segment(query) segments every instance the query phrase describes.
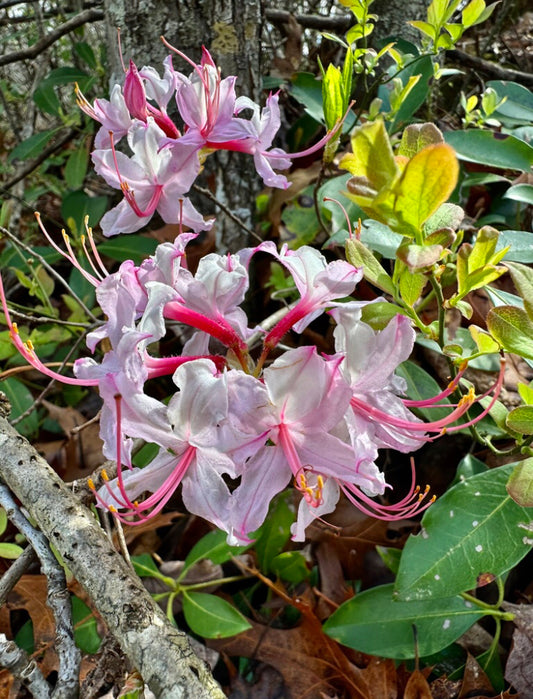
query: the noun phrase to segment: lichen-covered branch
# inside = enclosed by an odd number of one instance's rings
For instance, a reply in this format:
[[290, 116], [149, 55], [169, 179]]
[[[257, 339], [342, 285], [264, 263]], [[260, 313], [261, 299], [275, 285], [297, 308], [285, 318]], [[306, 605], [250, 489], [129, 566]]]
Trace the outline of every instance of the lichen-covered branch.
[[223, 699], [224, 695], [205, 664], [196, 657], [185, 634], [172, 626], [125, 562], [112, 546], [90, 511], [81, 504], [32, 446], [12, 428], [5, 419], [0, 418], [0, 475], [62, 557], [66, 564], [91, 598], [96, 608], [123, 649], [157, 697], [164, 699]]

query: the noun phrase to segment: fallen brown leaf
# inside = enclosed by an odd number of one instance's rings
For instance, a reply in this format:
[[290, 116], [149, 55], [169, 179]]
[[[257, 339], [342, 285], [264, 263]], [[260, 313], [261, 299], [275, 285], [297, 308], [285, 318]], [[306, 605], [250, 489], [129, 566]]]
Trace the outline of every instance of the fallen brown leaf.
[[505, 668], [505, 678], [520, 694], [520, 699], [533, 699], [533, 665], [531, 661], [533, 656], [533, 605], [517, 605], [504, 602], [503, 607], [507, 612], [511, 612], [515, 615], [514, 622], [515, 628], [512, 639], [512, 645]]

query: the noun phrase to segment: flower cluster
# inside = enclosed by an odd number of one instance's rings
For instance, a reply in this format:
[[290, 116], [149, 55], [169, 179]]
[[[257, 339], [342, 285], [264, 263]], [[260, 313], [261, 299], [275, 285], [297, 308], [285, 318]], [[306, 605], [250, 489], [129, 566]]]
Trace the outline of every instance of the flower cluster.
[[[89, 231], [83, 243], [90, 266], [80, 264], [65, 235], [67, 252], [55, 244], [37, 218], [50, 244], [73, 263], [96, 289], [96, 298], [106, 320], [86, 338], [91, 353], [102, 345], [101, 359], [85, 358], [75, 361], [73, 378], [61, 376], [40, 361], [30, 343], [23, 343], [10, 316], [1, 282], [0, 295], [13, 342], [28, 362], [47, 375], [67, 383], [98, 387], [103, 403], [100, 422], [105, 456], [117, 462], [117, 477], [107, 481], [96, 493], [97, 501], [123, 522], [135, 525], [160, 512], [180, 484], [185, 507], [227, 532], [231, 544], [245, 543], [265, 519], [272, 498], [292, 482], [301, 498], [292, 538], [302, 540], [309, 522], [334, 510], [341, 492], [363, 512], [384, 519], [400, 519], [421, 511], [432, 501], [414, 485], [400, 502], [386, 505], [382, 497], [388, 487], [376, 463], [379, 448], [391, 448], [407, 453], [447, 429], [466, 412], [476, 397], [468, 393], [443, 420], [424, 424], [410, 409], [435, 405], [457, 388], [462, 371], [445, 391], [431, 399], [417, 402], [401, 398], [406, 387], [394, 370], [411, 354], [415, 335], [408, 318], [398, 315], [379, 333], [362, 321], [363, 303], [341, 300], [351, 295], [363, 272], [343, 260], [328, 262], [320, 252], [306, 245], [295, 251], [266, 242], [233, 255], [209, 254], [201, 259], [194, 275], [187, 267], [186, 246], [207, 224], [186, 197], [207, 150], [225, 148], [250, 153], [266, 185], [287, 186], [286, 178], [273, 170], [290, 165], [289, 155], [270, 146], [279, 125], [278, 96], [270, 96], [263, 111], [247, 98], [235, 98], [234, 77], [222, 79], [206, 49], [189, 77], [175, 71], [169, 56], [162, 79], [152, 68], [129, 67], [123, 88], [114, 87], [110, 101], [97, 100], [92, 107], [78, 91], [81, 108], [101, 123], [93, 154], [96, 170], [124, 193], [124, 201], [102, 218], [105, 235], [138, 230], [157, 210], [165, 221], [185, 224], [195, 232], [181, 232], [173, 243], [164, 243], [139, 266], [125, 260], [117, 271], [108, 275]], [[300, 298], [270, 327], [250, 328], [242, 304], [249, 286], [249, 263], [258, 252], [272, 256], [292, 278]], [[280, 344], [287, 332], [300, 333], [325, 311], [334, 323], [335, 354], [323, 356], [311, 345], [286, 349]], [[188, 326], [191, 334], [178, 356], [160, 356], [160, 340], [178, 324]], [[135, 437], [157, 446], [157, 456], [142, 469], [132, 463], [132, 447]], [[163, 375], [171, 376], [176, 389], [167, 404], [153, 397], [147, 383]], [[174, 95], [183, 124], [180, 131], [167, 114], [167, 105]], [[131, 157], [115, 150], [116, 143], [125, 136], [133, 153]], [[251, 109], [251, 120], [238, 116], [244, 108]], [[502, 373], [494, 390], [495, 397], [501, 385]]]
[[[94, 245], [92, 251], [94, 275], [80, 269], [96, 287], [97, 300], [108, 320], [87, 338], [91, 351], [105, 338], [109, 347], [100, 362], [88, 357], [75, 361], [75, 378], [65, 379], [40, 362], [31, 347], [21, 341], [5, 307], [14, 341], [27, 360], [49, 376], [83, 385], [97, 386], [103, 401], [101, 428], [105, 456], [118, 462], [118, 476], [95, 493], [99, 504], [111, 510], [123, 523], [138, 524], [162, 509], [181, 482], [184, 502], [189, 511], [207, 519], [227, 532], [230, 543], [245, 543], [264, 520], [272, 497], [292, 481], [301, 497], [293, 538], [302, 540], [308, 523], [334, 509], [341, 491], [364, 513], [386, 519], [401, 519], [421, 510], [430, 503], [414, 486], [401, 502], [387, 506], [372, 498], [383, 495], [387, 486], [376, 462], [379, 448], [388, 447], [409, 453], [463, 415], [475, 398], [467, 395], [444, 420], [423, 424], [409, 408], [437, 403], [457, 387], [458, 378], [440, 396], [419, 403], [403, 400], [404, 382], [393, 372], [411, 353], [415, 335], [408, 319], [399, 314], [379, 333], [361, 320], [363, 303], [337, 301], [352, 293], [362, 271], [343, 261], [326, 262], [322, 254], [306, 245], [295, 252], [266, 242], [235, 255], [210, 254], [202, 258], [194, 276], [186, 266], [186, 245], [196, 234], [182, 232], [173, 243], [165, 243], [138, 267], [126, 260], [114, 274], [106, 274]], [[256, 252], [270, 253], [292, 276], [300, 297], [270, 331], [249, 328], [241, 305], [249, 285], [248, 264]], [[281, 350], [278, 343], [289, 330], [300, 334], [314, 318], [326, 310], [335, 322], [335, 354], [322, 357], [312, 345]], [[158, 343], [176, 321], [195, 330], [178, 357], [156, 356]], [[133, 466], [131, 458], [132, 438], [141, 438], [159, 447], [157, 456], [144, 469]], [[171, 375], [177, 391], [166, 404], [150, 396], [145, 387], [152, 377]], [[254, 363], [249, 343], [260, 331], [263, 349]]]
[[[82, 110], [101, 124], [95, 139], [96, 149], [91, 153], [95, 169], [110, 186], [123, 192], [124, 200], [105, 215], [100, 223], [105, 236], [138, 231], [157, 211], [166, 223], [181, 223], [197, 232], [211, 227], [214, 219], [205, 220], [186, 196], [199, 173], [206, 156], [214, 150], [228, 150], [252, 154], [257, 171], [267, 186], [286, 188], [290, 185], [285, 176], [274, 171], [287, 169], [291, 163], [290, 157], [301, 156], [318, 149], [328, 140], [328, 135], [308, 151], [290, 155], [278, 148], [272, 148], [272, 142], [281, 125], [278, 94], [269, 96], [263, 109], [249, 98], [236, 96], [234, 75], [223, 79], [209, 52], [204, 47], [201, 63], [196, 64], [178, 50], [167, 44], [172, 51], [191, 64], [193, 69], [189, 77], [173, 69], [172, 54], [165, 59], [163, 78], [151, 67], [143, 67], [140, 71], [131, 60], [123, 87], [115, 84], [109, 100], [97, 99], [92, 106], [77, 87], [77, 101]], [[180, 129], [168, 115], [167, 108], [173, 97], [181, 120]], [[132, 156], [116, 150], [115, 146], [125, 137]], [[239, 116], [245, 111], [252, 114], [250, 118]]]

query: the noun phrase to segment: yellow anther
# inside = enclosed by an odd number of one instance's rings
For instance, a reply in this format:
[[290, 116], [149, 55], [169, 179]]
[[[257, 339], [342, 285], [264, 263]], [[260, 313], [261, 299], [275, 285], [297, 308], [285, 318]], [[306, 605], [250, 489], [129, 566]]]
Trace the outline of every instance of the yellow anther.
[[112, 505], [109, 505], [109, 511], [112, 513], [117, 513], [117, 509]]
[[18, 327], [17, 323], [16, 322], [12, 322], [12, 329], [14, 333], [18, 335], [19, 334]]
[[324, 485], [324, 481], [322, 475], [319, 475], [317, 478], [317, 490], [318, 488], [321, 492], [322, 490]]
[[107, 482], [109, 479], [108, 475], [105, 469], [102, 469], [101, 474], [103, 480]]
[[28, 339], [25, 344], [29, 351], [33, 353], [34, 353], [34, 346], [31, 340], [29, 339]]
[[133, 503], [134, 508], [138, 508], [139, 507], [139, 503], [136, 499]]
[[87, 213], [84, 218], [84, 223], [86, 227], [88, 224], [89, 219], [89, 215]]
[[89, 489], [94, 490], [95, 490], [95, 486], [93, 481], [90, 477], [87, 482]]
[[69, 242], [70, 239], [67, 233], [66, 233], [65, 229], [62, 229], [61, 234], [62, 232], [62, 236], [65, 242]]
[[80, 237], [81, 244], [84, 245], [85, 241], [85, 234], [81, 234]]

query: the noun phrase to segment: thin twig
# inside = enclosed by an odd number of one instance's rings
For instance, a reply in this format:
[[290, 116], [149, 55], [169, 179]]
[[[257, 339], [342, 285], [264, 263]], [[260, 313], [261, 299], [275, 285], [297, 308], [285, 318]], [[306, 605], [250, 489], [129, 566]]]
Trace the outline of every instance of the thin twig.
[[23, 60], [35, 58], [37, 56], [63, 36], [86, 23], [102, 20], [104, 19], [104, 11], [99, 9], [93, 8], [84, 11], [76, 15], [58, 27], [43, 38], [35, 43], [31, 46], [2, 56], [0, 56], [0, 66], [6, 65]]
[[221, 202], [207, 189], [194, 184], [192, 189], [202, 195], [206, 197], [215, 204], [244, 231], [249, 235], [253, 237], [260, 242], [263, 242], [261, 237], [253, 230], [244, 224], [242, 220], [238, 217], [227, 207]]
[[0, 665], [8, 670], [27, 687], [34, 697], [41, 699], [49, 699], [51, 696], [51, 688], [34, 660], [28, 656], [26, 652], [17, 646], [15, 642], [7, 639], [5, 634], [0, 634]]
[[32, 547], [28, 545], [21, 554], [12, 564], [0, 579], [0, 608], [5, 603], [9, 594], [30, 566], [36, 561], [37, 557]]
[[59, 667], [57, 683], [51, 695], [54, 699], [71, 699], [78, 694], [81, 654], [74, 641], [71, 604], [64, 571], [51, 550], [48, 540], [44, 534], [33, 527], [17, 505], [7, 486], [0, 484], [0, 503], [5, 510], [8, 517], [13, 524], [26, 538], [41, 561], [43, 573], [46, 577], [48, 590], [47, 603], [53, 612], [56, 624], [56, 648], [59, 660]]
[[34, 159], [28, 162], [18, 170], [16, 174], [7, 182], [0, 187], [3, 191], [8, 192], [16, 184], [32, 172], [51, 155], [61, 148], [67, 143], [72, 140], [75, 135], [79, 132], [79, 129], [72, 128], [67, 130], [61, 137], [52, 144], [48, 146]]

